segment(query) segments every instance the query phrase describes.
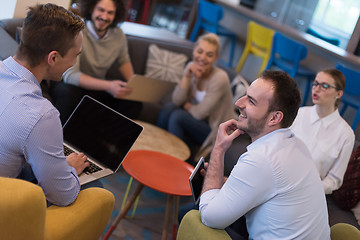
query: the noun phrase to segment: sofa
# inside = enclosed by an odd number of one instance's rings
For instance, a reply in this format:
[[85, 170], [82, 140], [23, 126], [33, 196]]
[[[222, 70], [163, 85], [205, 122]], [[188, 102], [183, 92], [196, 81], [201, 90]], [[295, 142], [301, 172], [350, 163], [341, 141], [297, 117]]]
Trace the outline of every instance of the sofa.
[[[142, 25], [126, 25], [123, 29], [127, 36], [129, 55], [136, 74], [145, 74], [146, 62], [148, 55], [148, 49], [151, 44], [156, 44], [161, 48], [176, 52], [185, 54], [190, 60], [192, 55], [193, 43], [173, 36], [154, 27]], [[23, 19], [5, 19], [0, 21], [0, 61], [9, 56], [14, 55], [18, 44], [16, 40], [17, 38], [17, 27], [21, 27]], [[250, 138], [245, 135], [234, 140], [234, 143], [226, 153], [225, 158], [225, 175], [229, 175], [232, 168], [242, 153], [246, 151], [246, 147], [250, 142]], [[328, 203], [330, 223], [332, 225], [339, 222], [344, 222], [355, 226], [360, 229], [360, 227], [351, 211], [345, 211], [341, 209], [330, 199]], [[171, 92], [163, 99], [157, 103], [144, 103], [143, 109], [140, 115], [140, 120], [151, 123], [155, 123], [158, 114], [163, 104], [170, 100]], [[116, 70], [117, 68], [115, 63], [106, 75], [110, 79], [121, 79]], [[222, 65], [217, 65], [228, 73], [230, 80], [234, 80], [237, 74], [234, 70]], [[51, 96], [47, 95], [46, 86], [42, 86], [44, 89], [43, 94], [51, 100]]]
[[[192, 58], [193, 44], [192, 42], [185, 40], [170, 32], [161, 29], [143, 25], [126, 22], [121, 25], [121, 27], [127, 36], [129, 56], [136, 74], [145, 74], [146, 70], [146, 63], [149, 51], [149, 46], [152, 44], [156, 44], [159, 48], [170, 51], [183, 54], [190, 60]], [[0, 61], [11, 55], [15, 54], [19, 39], [18, 33], [17, 29], [22, 26], [23, 18], [16, 18], [14, 19], [8, 19], [0, 20], [0, 46], [7, 46], [0, 48]], [[163, 104], [167, 102], [171, 101], [171, 91], [159, 102], [155, 103], [143, 103], [143, 108], [138, 120], [140, 120], [154, 124], [156, 122], [158, 114]], [[229, 160], [225, 167], [225, 175], [229, 175], [233, 165], [237, 160], [241, 153], [246, 151], [246, 147], [250, 142], [250, 138], [247, 136], [236, 140], [237, 147], [228, 151], [227, 156]], [[106, 77], [109, 79], [122, 79], [122, 77], [117, 70], [119, 66], [115, 63], [109, 70]], [[43, 81], [41, 85], [44, 96], [51, 100], [51, 96], [48, 90], [50, 82]], [[217, 65], [228, 73], [230, 79], [234, 79], [237, 73], [232, 69], [220, 64]]]

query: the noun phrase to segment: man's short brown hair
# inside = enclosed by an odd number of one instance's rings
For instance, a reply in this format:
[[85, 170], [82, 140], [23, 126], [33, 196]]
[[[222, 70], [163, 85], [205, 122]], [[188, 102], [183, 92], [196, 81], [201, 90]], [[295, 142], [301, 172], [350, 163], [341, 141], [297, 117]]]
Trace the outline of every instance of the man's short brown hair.
[[84, 27], [84, 23], [80, 18], [64, 8], [56, 5], [48, 3], [49, 4], [42, 4], [30, 7], [24, 22], [19, 47], [16, 54], [20, 59], [25, 59], [30, 65], [30, 67], [34, 67], [40, 64], [44, 57], [52, 51], [58, 51], [61, 56], [65, 56], [69, 49], [74, 46], [75, 37]]
[[272, 82], [274, 87], [274, 95], [272, 99], [269, 104], [268, 112], [277, 111], [281, 111], [283, 114], [283, 118], [281, 122], [281, 127], [285, 128], [291, 126], [297, 114], [301, 101], [300, 93], [297, 85], [295, 81], [286, 73], [282, 71], [265, 70], [260, 77], [265, 80]]

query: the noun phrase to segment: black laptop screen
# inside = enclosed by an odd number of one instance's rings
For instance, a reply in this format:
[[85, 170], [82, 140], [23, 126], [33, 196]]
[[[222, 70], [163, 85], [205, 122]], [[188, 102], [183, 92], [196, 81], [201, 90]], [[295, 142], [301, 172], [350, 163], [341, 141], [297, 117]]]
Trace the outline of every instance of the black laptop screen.
[[116, 171], [143, 129], [141, 126], [122, 115], [99, 102], [87, 96], [85, 96], [74, 111], [63, 127], [64, 141], [79, 151], [84, 153], [89, 157], [99, 162], [114, 171]]

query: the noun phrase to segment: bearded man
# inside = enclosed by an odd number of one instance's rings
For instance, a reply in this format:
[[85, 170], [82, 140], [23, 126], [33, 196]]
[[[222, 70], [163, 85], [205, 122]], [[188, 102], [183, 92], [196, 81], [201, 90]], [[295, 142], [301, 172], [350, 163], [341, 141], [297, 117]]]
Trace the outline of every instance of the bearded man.
[[[131, 93], [131, 88], [126, 88], [126, 84], [134, 74], [133, 68], [129, 58], [126, 37], [122, 30], [118, 26], [119, 22], [125, 21], [126, 10], [122, 0], [84, 0], [80, 2], [80, 12], [85, 21], [85, 28], [83, 32], [84, 37], [82, 47], [82, 52], [78, 59], [77, 64], [64, 73], [62, 82], [51, 85], [51, 95], [54, 101], [54, 104], [60, 112], [60, 117], [63, 124], [66, 121], [78, 103], [84, 95], [89, 95], [108, 106], [130, 118], [134, 118], [138, 117], [142, 107], [141, 103], [133, 101], [122, 100], [121, 98]], [[106, 75], [110, 67], [117, 62], [119, 72], [123, 78], [112, 80], [106, 79]]]

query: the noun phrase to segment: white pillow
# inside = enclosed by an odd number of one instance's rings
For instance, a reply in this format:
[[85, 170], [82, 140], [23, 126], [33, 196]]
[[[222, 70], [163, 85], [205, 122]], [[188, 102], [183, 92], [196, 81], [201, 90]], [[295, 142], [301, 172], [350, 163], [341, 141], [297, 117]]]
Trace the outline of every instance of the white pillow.
[[181, 80], [186, 63], [188, 59], [186, 55], [173, 52], [160, 48], [154, 44], [150, 44], [149, 49], [148, 58], [146, 64], [145, 76], [156, 79], [178, 83]]

